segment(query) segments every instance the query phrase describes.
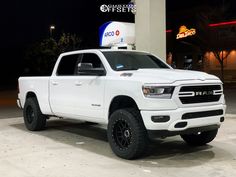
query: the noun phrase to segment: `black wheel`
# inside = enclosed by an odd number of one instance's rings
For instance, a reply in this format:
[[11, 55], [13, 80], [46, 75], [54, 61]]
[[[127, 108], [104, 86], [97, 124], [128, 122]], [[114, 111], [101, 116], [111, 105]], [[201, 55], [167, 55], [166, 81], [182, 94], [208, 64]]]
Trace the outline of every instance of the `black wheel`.
[[47, 117], [41, 113], [37, 99], [33, 97], [34, 98], [28, 98], [25, 103], [23, 113], [24, 117], [24, 121], [25, 125], [26, 126], [28, 130], [32, 131], [36, 131], [44, 129], [46, 124], [46, 119]]
[[131, 109], [121, 109], [116, 111], [110, 116], [109, 120], [107, 133], [108, 135], [108, 140], [110, 144], [111, 148], [116, 155], [122, 158], [127, 159], [134, 159], [140, 157], [144, 153], [147, 146], [148, 139], [146, 129], [142, 121], [142, 119], [140, 113], [137, 109]]
[[219, 129], [215, 129], [215, 130], [206, 131], [202, 132], [199, 132], [195, 134], [191, 134], [181, 135], [182, 139], [188, 144], [192, 146], [201, 146], [206, 144], [210, 142], [216, 137], [218, 130]]

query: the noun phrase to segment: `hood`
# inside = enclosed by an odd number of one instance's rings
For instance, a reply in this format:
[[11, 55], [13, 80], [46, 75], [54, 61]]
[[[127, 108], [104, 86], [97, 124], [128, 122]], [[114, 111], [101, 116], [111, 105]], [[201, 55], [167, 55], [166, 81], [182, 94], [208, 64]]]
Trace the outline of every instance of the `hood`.
[[202, 72], [196, 71], [183, 70], [171, 69], [140, 69], [136, 71], [123, 72], [125, 71], [122, 72], [124, 76], [126, 72], [127, 73], [132, 73], [132, 75], [130, 75], [130, 78], [135, 79], [133, 80], [145, 81], [145, 83], [164, 83], [162, 84], [169, 83], [173, 83], [177, 81], [194, 80], [198, 80], [202, 81], [207, 80], [217, 80], [219, 81], [218, 77]]

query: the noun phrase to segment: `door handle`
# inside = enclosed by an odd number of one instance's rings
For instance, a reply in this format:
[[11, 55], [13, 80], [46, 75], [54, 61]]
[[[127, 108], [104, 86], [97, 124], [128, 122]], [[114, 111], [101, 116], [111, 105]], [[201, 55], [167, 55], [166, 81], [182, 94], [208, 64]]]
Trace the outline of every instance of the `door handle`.
[[75, 85], [78, 86], [82, 86], [82, 82], [77, 82], [79, 81], [75, 82]]
[[56, 85], [54, 86], [58, 85], [58, 82], [52, 81], [52, 85]]

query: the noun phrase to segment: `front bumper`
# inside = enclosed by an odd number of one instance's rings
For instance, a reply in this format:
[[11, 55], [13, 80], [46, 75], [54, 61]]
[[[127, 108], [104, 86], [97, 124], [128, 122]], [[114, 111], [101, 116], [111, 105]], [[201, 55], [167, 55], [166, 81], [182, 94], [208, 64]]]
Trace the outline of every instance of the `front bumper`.
[[163, 138], [171, 136], [180, 135], [188, 134], [192, 134], [200, 132], [208, 131], [217, 129], [221, 126], [219, 125], [210, 125], [208, 126], [204, 126], [200, 127], [190, 128], [184, 130], [178, 131], [159, 130], [149, 130], [147, 131], [148, 133], [149, 138], [153, 139], [159, 137]]
[[[217, 126], [218, 128], [221, 124], [222, 122], [221, 118], [225, 116], [226, 105], [222, 104], [218, 104], [218, 105], [205, 106], [197, 107], [193, 107], [179, 108], [174, 110], [156, 111], [151, 111], [141, 110], [141, 113], [143, 120], [145, 126], [148, 131], [156, 130], [160, 131], [177, 132], [175, 133], [180, 132], [186, 130], [190, 130], [196, 128], [203, 127], [207, 127], [213, 125]], [[197, 118], [186, 119], [182, 119], [182, 116], [187, 113], [192, 113], [208, 111], [213, 111], [216, 110], [223, 110], [223, 115], [209, 116]], [[166, 122], [162, 122], [156, 123], [158, 122], [153, 122], [151, 118], [153, 116], [169, 116], [170, 120]], [[177, 125], [179, 123], [184, 123], [187, 125], [183, 127], [176, 127], [176, 123]]]

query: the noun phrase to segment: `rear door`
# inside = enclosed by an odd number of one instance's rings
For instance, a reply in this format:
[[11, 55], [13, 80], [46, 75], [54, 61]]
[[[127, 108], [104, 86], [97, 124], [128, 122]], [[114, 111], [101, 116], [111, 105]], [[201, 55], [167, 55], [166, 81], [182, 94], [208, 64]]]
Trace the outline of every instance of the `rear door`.
[[74, 106], [76, 103], [76, 95], [79, 91], [79, 88], [75, 86], [75, 82], [77, 81], [77, 76], [75, 75], [75, 71], [76, 65], [81, 59], [82, 55], [80, 54], [72, 54], [74, 55], [69, 55], [62, 57], [57, 70], [56, 75], [51, 77], [50, 82], [50, 100], [51, 108], [54, 114], [58, 116], [66, 116], [71, 117], [74, 113]]

